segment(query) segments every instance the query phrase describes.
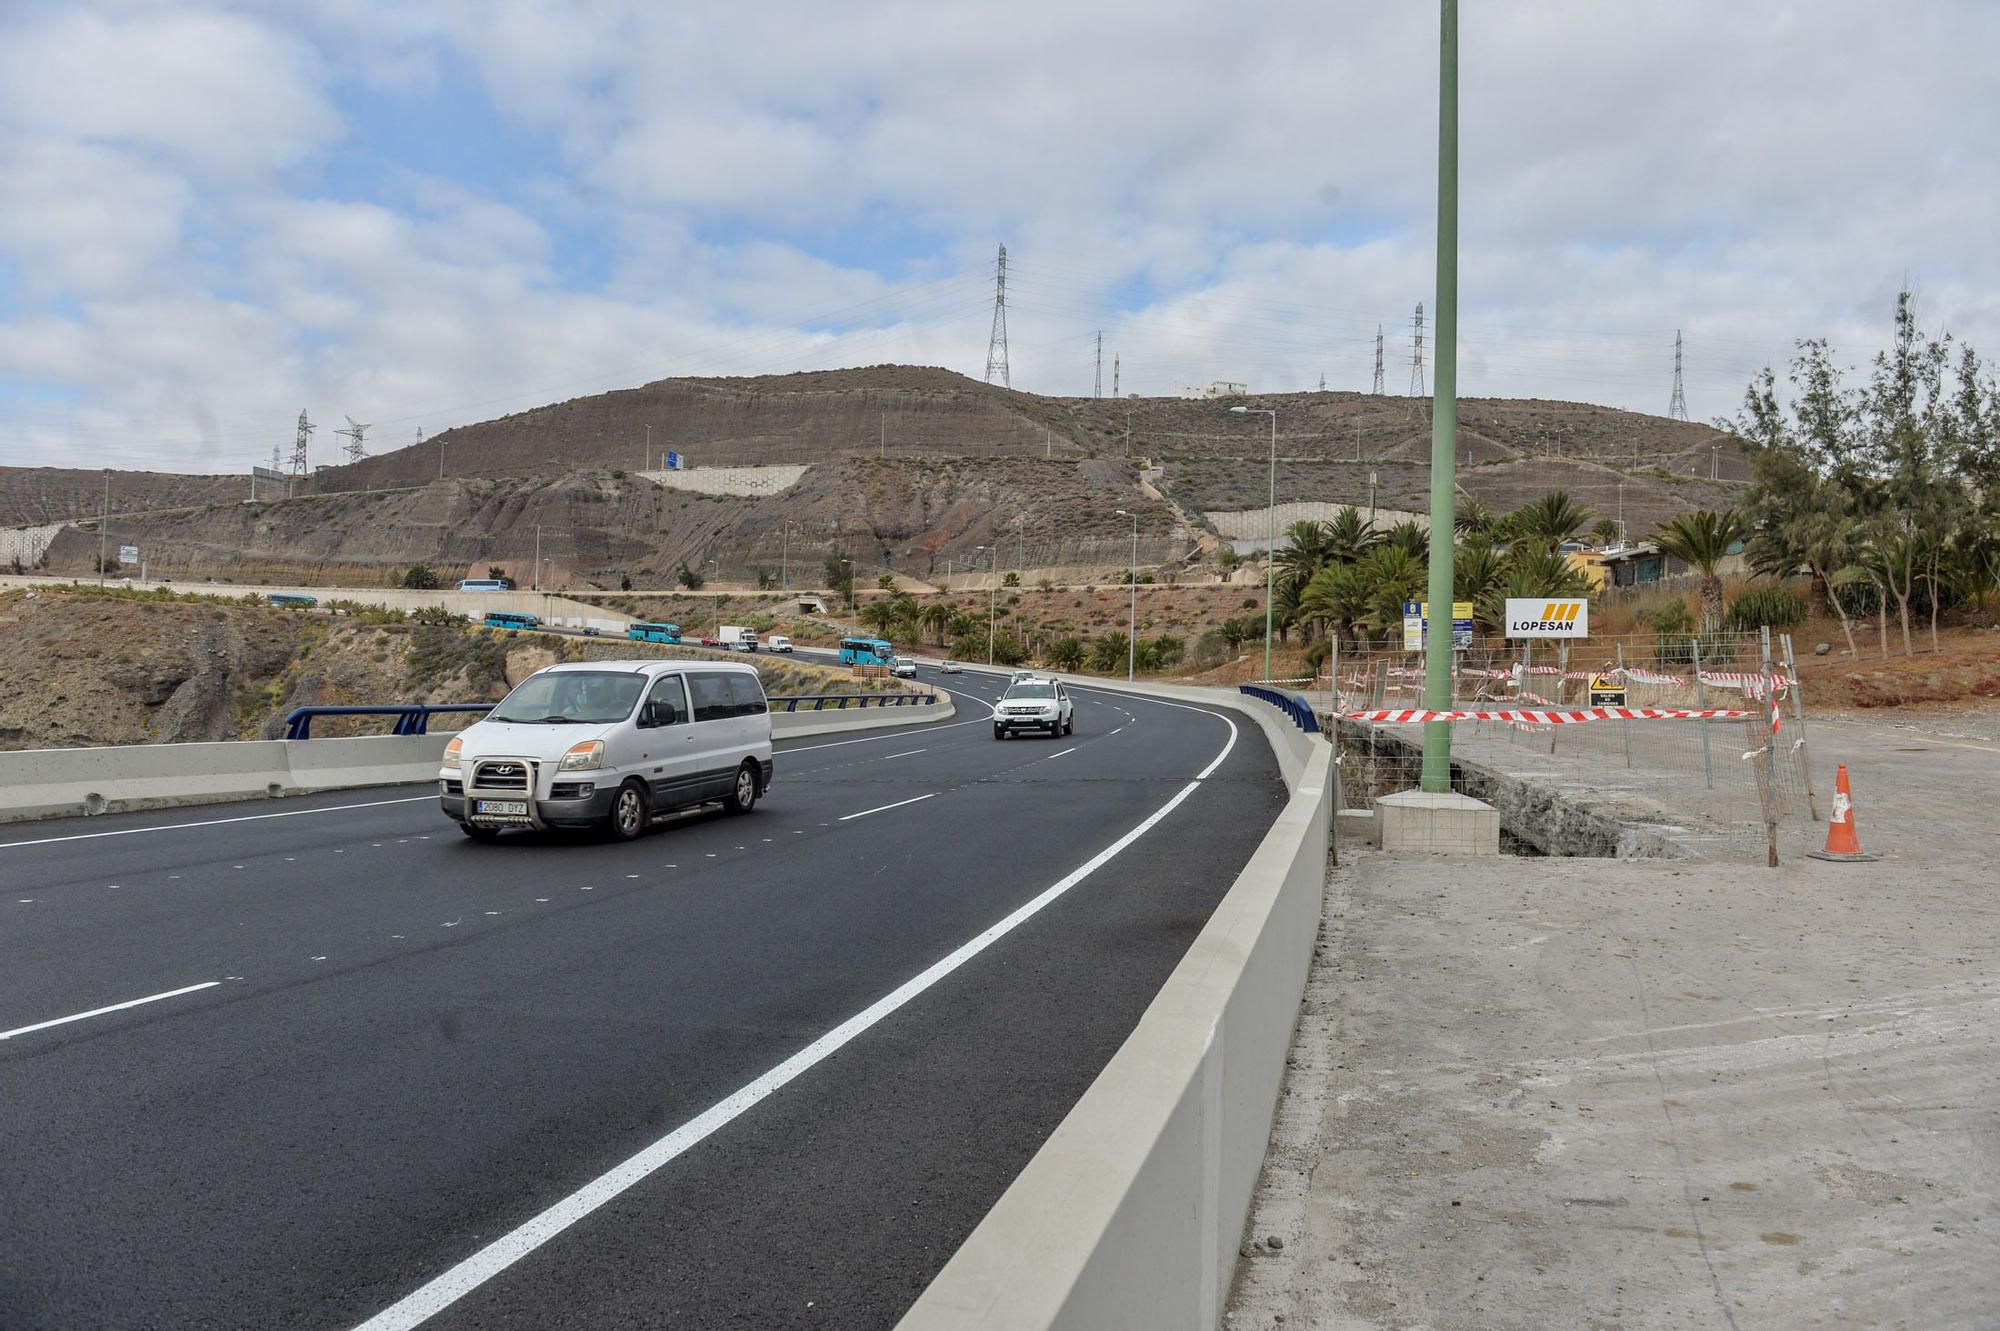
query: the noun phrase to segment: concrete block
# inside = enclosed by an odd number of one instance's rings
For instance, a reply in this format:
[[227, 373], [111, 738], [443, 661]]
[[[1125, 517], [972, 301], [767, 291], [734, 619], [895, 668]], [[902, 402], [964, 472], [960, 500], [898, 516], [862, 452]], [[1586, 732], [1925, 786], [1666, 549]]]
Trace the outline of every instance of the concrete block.
[[1337, 825], [1336, 830], [1339, 844], [1344, 845], [1356, 844], [1378, 846], [1380, 842], [1379, 820], [1373, 810], [1353, 809], [1342, 809], [1337, 811]]
[[1406, 791], [1382, 797], [1375, 802], [1381, 846], [1385, 852], [1477, 856], [1499, 855], [1499, 813], [1492, 806], [1463, 794]]

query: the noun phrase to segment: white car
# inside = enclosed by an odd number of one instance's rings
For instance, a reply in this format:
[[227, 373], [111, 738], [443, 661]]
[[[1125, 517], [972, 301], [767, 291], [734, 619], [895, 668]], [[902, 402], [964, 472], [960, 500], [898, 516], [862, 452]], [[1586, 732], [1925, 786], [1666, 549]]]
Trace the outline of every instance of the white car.
[[946, 660], [938, 667], [941, 674], [958, 674], [963, 673], [963, 666], [958, 662], [951, 660]]
[[1074, 703], [1066, 689], [1059, 681], [1030, 678], [1012, 683], [996, 706], [993, 721], [995, 739], [1007, 739], [1015, 732], [1040, 730], [1052, 737], [1073, 733]]
[[893, 676], [901, 678], [914, 678], [917, 673], [916, 662], [910, 658], [898, 656], [894, 660], [890, 670]]
[[441, 809], [471, 838], [486, 840], [509, 828], [600, 827], [621, 840], [640, 836], [655, 814], [719, 800], [731, 813], [747, 813], [767, 790], [774, 772], [768, 704], [754, 665], [705, 660], [580, 662], [554, 665], [528, 677], [485, 717], [447, 743], [439, 776]]

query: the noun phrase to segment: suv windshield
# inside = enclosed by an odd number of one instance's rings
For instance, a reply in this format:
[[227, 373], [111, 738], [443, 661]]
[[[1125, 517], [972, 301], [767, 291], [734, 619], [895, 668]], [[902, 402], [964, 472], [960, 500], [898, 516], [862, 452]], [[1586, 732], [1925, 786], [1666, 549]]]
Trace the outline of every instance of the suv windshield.
[[1053, 686], [1047, 683], [1022, 683], [1010, 687], [1005, 694], [1005, 699], [1050, 699], [1055, 696]]
[[600, 724], [621, 720], [631, 713], [646, 683], [646, 676], [629, 672], [553, 671], [532, 676], [510, 693], [487, 718], [494, 721], [520, 723], [584, 723]]

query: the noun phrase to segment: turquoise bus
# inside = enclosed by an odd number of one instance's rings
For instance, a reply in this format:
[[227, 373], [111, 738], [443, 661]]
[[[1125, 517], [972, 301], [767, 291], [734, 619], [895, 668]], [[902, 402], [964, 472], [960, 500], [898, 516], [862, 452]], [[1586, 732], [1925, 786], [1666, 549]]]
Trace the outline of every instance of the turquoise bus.
[[493, 611], [485, 614], [483, 622], [484, 626], [515, 631], [533, 630], [540, 628], [540, 621], [537, 616], [525, 613]]
[[271, 593], [268, 597], [269, 602], [273, 607], [296, 609], [314, 609], [318, 603], [315, 596], [301, 594]]
[[677, 624], [634, 621], [628, 624], [628, 640], [672, 644], [681, 642], [681, 630]]
[[894, 646], [887, 640], [857, 636], [842, 638], [839, 643], [839, 663], [852, 665], [887, 666], [894, 660]]

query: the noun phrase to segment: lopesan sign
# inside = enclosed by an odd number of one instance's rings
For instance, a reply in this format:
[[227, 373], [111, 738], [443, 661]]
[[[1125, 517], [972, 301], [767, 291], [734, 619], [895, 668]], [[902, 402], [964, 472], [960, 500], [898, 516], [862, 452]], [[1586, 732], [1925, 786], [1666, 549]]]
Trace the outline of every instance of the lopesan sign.
[[1510, 639], [1529, 638], [1583, 638], [1588, 636], [1588, 601], [1581, 598], [1507, 598], [1505, 604], [1505, 636]]

